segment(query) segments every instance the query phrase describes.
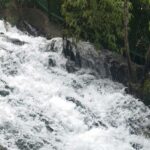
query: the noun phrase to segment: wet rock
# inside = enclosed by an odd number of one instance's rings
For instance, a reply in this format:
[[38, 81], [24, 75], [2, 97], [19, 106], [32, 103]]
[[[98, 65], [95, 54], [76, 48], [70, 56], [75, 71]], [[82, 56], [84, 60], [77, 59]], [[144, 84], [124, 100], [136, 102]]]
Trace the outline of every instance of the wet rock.
[[70, 60], [75, 61], [75, 55], [73, 51], [74, 47], [72, 42], [71, 41], [67, 39], [63, 39], [63, 52], [66, 58], [68, 58], [69, 56]]
[[5, 89], [9, 90], [9, 91], [13, 92], [14, 88], [7, 85], [5, 85]]
[[[81, 43], [78, 45], [73, 44], [70, 40], [66, 39], [63, 42], [64, 47], [63, 48], [63, 52], [66, 58], [68, 58], [69, 61], [67, 61], [66, 68], [70, 71], [71, 69], [71, 73], [72, 72], [76, 71], [76, 67], [79, 68], [83, 67], [84, 68], [91, 68], [91, 69], [93, 68], [95, 64], [92, 58], [92, 54], [93, 55], [92, 53], [91, 56], [88, 56], [88, 53], [84, 52], [84, 53], [81, 51], [87, 51], [82, 48], [86, 47], [83, 45], [83, 47], [80, 45]], [[91, 53], [95, 51], [93, 51], [91, 50]]]
[[74, 103], [77, 107], [82, 107], [80, 108], [85, 109], [85, 108], [84, 104], [83, 106], [81, 102], [72, 97], [66, 97], [66, 100]]
[[2, 35], [6, 41], [14, 44], [17, 45], [21, 46], [27, 43], [27, 42], [22, 41], [18, 39], [9, 37], [10, 36], [6, 36], [3, 32], [3, 34], [0, 33], [1, 37]]
[[66, 64], [66, 68], [68, 72], [73, 72], [78, 71], [82, 66], [82, 68], [91, 69], [95, 76], [103, 78], [109, 78], [113, 80], [114, 81], [119, 82], [130, 88], [126, 88], [127, 93], [131, 94], [138, 98], [142, 99], [145, 104], [148, 105], [150, 104], [149, 84], [147, 79], [145, 80], [144, 85], [141, 85], [142, 81], [143, 83], [144, 66], [137, 65], [132, 62], [132, 65], [134, 77], [132, 83], [129, 84], [128, 67], [127, 60], [123, 57], [106, 49], [99, 50], [99, 52], [95, 50], [94, 46], [87, 42], [83, 42], [81, 41], [76, 44], [74, 44], [72, 40], [68, 39], [64, 39], [63, 42], [63, 50], [64, 56], [69, 59], [68, 60]]
[[17, 147], [21, 150], [39, 150], [43, 145], [43, 143], [34, 143], [26, 141], [26, 139], [20, 139], [16, 141], [16, 143]]
[[4, 35], [4, 33], [2, 32], [0, 32], [0, 35]]
[[48, 66], [51, 67], [55, 67], [56, 65], [56, 61], [51, 58], [49, 58], [48, 62]]
[[37, 29], [33, 26], [31, 25], [26, 21], [24, 20], [22, 20], [17, 23], [17, 27], [23, 31], [24, 31], [30, 34], [30, 35], [37, 36], [42, 34], [38, 32], [41, 32], [37, 30], [39, 29]]
[[135, 150], [140, 150], [144, 147], [143, 146], [137, 143], [130, 143]]
[[21, 46], [25, 44], [27, 42], [22, 41], [18, 39], [11, 38], [7, 37], [7, 41], [13, 43], [13, 44]]
[[35, 8], [29, 8], [25, 7], [27, 8], [22, 8], [22, 12], [17, 23], [17, 27], [23, 31], [27, 31], [30, 34], [34, 36], [44, 36], [50, 39], [52, 38], [50, 37], [59, 37], [61, 36], [61, 32], [62, 28], [61, 26], [52, 22], [50, 22], [48, 16], [39, 9]]
[[14, 39], [10, 38], [9, 39], [12, 43], [16, 45], [20, 45], [20, 46], [25, 44], [27, 42], [22, 41], [18, 39]]
[[51, 42], [49, 50], [53, 52], [57, 52], [56, 48], [55, 47], [56, 40], [52, 40], [52, 42]]
[[125, 63], [121, 63], [121, 65], [118, 61], [114, 60], [111, 62], [110, 63], [110, 68], [111, 76], [114, 81], [117, 81], [124, 84], [125, 85], [127, 85], [128, 81], [129, 77], [128, 79], [128, 69], [126, 64]]
[[[83, 67], [82, 68], [90, 69], [96, 72], [101, 76], [106, 77], [106, 72], [104, 68], [104, 63], [103, 59], [100, 58], [98, 53], [90, 43], [86, 42], [79, 42], [78, 44], [74, 44], [71, 40], [65, 39], [64, 38], [63, 45], [63, 52], [66, 58], [68, 58], [70, 60], [69, 63], [67, 61], [67, 68], [68, 68], [72, 71], [70, 68], [75, 68], [75, 67], [79, 68]], [[75, 71], [75, 69], [72, 70]], [[73, 62], [75, 63], [72, 63]], [[73, 67], [70, 67], [71, 66]]]
[[82, 88], [82, 85], [78, 82], [75, 80], [72, 81], [72, 86], [76, 89], [78, 89]]
[[53, 132], [54, 130], [50, 125], [50, 123], [47, 119], [43, 118], [40, 120], [45, 123], [45, 125], [46, 129], [50, 132]]
[[75, 62], [68, 60], [66, 64], [66, 69], [69, 73], [73, 73], [77, 71], [78, 69], [76, 66]]
[[48, 43], [45, 49], [45, 52], [58, 52], [58, 49], [57, 44], [55, 39], [52, 39], [49, 44]]
[[93, 125], [97, 127], [103, 127], [107, 129], [109, 128], [101, 121], [96, 121], [98, 122], [94, 122]]
[[9, 95], [9, 91], [4, 90], [0, 90], [0, 96], [5, 97]]

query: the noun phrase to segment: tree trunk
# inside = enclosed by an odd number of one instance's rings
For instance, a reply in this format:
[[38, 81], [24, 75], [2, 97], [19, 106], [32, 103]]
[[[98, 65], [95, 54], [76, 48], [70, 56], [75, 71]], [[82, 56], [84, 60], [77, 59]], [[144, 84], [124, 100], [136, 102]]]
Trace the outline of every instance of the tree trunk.
[[128, 68], [129, 83], [129, 89], [131, 87], [132, 75], [132, 70], [131, 61], [129, 49], [128, 33], [128, 29], [129, 17], [129, 10], [128, 6], [129, 8], [128, 4], [128, 0], [124, 0], [124, 39], [125, 53], [127, 58]]
[[150, 45], [149, 48], [147, 52], [145, 57], [145, 61], [144, 74], [144, 78], [145, 80], [147, 75], [150, 71]]

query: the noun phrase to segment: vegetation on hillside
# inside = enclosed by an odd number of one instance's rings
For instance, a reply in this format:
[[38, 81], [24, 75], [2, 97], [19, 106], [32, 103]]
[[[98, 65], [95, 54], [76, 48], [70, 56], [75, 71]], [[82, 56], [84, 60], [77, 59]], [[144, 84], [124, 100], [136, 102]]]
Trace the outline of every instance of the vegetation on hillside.
[[[96, 45], [113, 50], [118, 52], [123, 53], [123, 49], [124, 45], [123, 40], [124, 35], [123, 29], [124, 31], [123, 18], [123, 6], [124, 0], [79, 0], [73, 1], [67, 0], [63, 0], [62, 11], [69, 29], [69, 31], [72, 35], [76, 35], [77, 38], [82, 38], [90, 41], [95, 43]], [[130, 0], [130, 9], [129, 13], [130, 18], [129, 27], [129, 41], [132, 57], [136, 62], [142, 63], [143, 60], [139, 61], [138, 59], [142, 59], [146, 53], [148, 49], [149, 44], [150, 40], [150, 0]]]
[[[36, 1], [39, 1], [45, 5], [47, 4], [47, 8], [54, 13], [61, 16], [60, 11], [64, 17], [66, 26], [67, 32], [70, 36], [73, 36], [78, 39], [83, 39], [91, 42], [95, 44], [99, 48], [104, 48], [112, 50], [121, 53], [119, 54], [124, 54], [124, 16], [123, 18], [124, 10], [124, 0], [73, 0], [75, 1], [67, 0], [10, 0], [0, 0], [0, 8], [6, 8], [12, 1], [17, 2], [20, 7], [23, 5], [27, 6], [35, 6]], [[129, 4], [129, 34], [128, 39], [129, 37], [129, 44], [131, 59], [138, 63], [144, 63], [144, 58], [150, 44], [150, 0], [128, 0]], [[61, 6], [63, 8], [60, 10]]]

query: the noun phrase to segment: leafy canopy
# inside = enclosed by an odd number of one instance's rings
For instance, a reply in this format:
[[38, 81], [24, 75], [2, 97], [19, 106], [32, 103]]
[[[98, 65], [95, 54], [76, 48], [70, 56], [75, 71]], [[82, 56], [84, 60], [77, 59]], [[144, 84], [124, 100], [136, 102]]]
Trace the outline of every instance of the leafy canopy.
[[83, 38], [92, 42], [99, 46], [101, 44], [100, 43], [107, 48], [116, 49], [118, 49], [118, 43], [120, 43], [123, 35], [123, 1], [121, 0], [74, 0], [76, 1], [68, 0], [63, 0], [62, 11], [62, 12], [64, 16], [70, 32], [71, 33], [78, 39], [79, 38]]

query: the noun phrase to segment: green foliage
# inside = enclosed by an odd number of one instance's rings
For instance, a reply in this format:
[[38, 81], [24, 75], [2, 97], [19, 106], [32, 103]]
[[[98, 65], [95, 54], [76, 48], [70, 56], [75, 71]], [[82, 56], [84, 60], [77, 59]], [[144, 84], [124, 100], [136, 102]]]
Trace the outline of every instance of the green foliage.
[[116, 49], [114, 50], [119, 49], [119, 45], [121, 45], [123, 34], [123, 4], [122, 0], [78, 0], [74, 1], [68, 0], [63, 0], [62, 11], [63, 14], [65, 18], [67, 24], [69, 27], [70, 34], [71, 33], [77, 37], [75, 38], [83, 38], [92, 42], [98, 45], [102, 44], [105, 48]]
[[[130, 49], [135, 52], [140, 56], [145, 56], [146, 52], [147, 51], [150, 44], [150, 0], [131, 0], [132, 5], [132, 9], [131, 14], [132, 12], [132, 17], [130, 23], [130, 33], [129, 35]], [[135, 61], [138, 62], [139, 62], [138, 58], [136, 58]]]

